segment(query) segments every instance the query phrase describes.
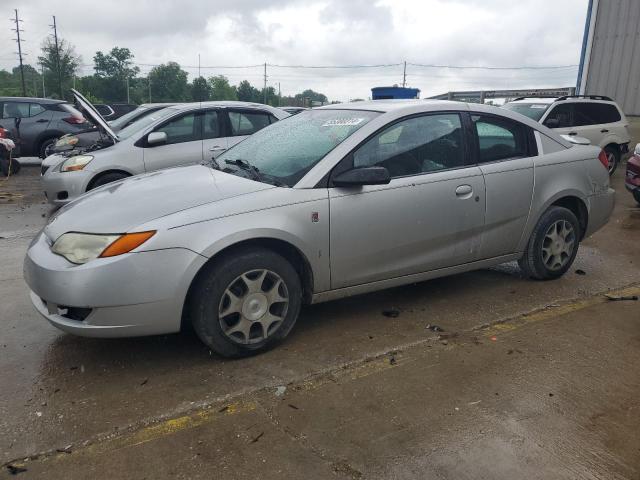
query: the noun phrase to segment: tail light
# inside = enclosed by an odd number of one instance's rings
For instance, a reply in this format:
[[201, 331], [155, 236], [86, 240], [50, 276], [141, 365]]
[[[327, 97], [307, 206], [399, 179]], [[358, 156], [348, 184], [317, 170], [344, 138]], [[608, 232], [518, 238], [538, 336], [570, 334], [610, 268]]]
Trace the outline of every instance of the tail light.
[[70, 124], [75, 124], [77, 125], [85, 123], [85, 119], [82, 117], [70, 116], [72, 117], [69, 117], [63, 118], [64, 121]]
[[6, 137], [6, 130], [4, 128], [0, 127], [0, 138], [2, 138]]
[[607, 155], [605, 151], [603, 150], [602, 149], [599, 155], [598, 154], [598, 158], [607, 171], [609, 168], [609, 163]]

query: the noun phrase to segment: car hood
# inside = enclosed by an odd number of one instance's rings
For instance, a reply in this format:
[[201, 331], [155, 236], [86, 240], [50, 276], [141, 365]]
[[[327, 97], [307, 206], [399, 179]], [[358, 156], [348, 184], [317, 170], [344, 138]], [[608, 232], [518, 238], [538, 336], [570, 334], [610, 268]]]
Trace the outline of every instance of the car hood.
[[79, 105], [81, 106], [92, 123], [110, 137], [116, 142], [118, 141], [118, 137], [112, 128], [95, 108], [81, 93], [74, 89], [70, 89]]
[[272, 186], [215, 170], [203, 165], [196, 165], [166, 169], [133, 177], [95, 189], [63, 207], [51, 218], [44, 232], [52, 242], [65, 232], [108, 233], [124, 233], [152, 220], [201, 205], [272, 188]]

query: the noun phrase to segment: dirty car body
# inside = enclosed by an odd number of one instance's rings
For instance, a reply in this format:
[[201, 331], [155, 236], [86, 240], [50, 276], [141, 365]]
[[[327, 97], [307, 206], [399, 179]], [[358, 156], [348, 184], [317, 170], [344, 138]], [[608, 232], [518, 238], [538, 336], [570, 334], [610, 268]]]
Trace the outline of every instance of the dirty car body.
[[312, 109], [269, 126], [207, 164], [159, 171], [98, 188], [61, 209], [34, 240], [26, 255], [24, 270], [35, 308], [57, 328], [80, 335], [102, 337], [160, 334], [180, 331], [185, 321], [192, 322], [202, 340], [222, 355], [237, 356], [272, 347], [292, 329], [301, 303], [319, 302], [519, 260], [523, 269], [534, 278], [555, 279], [569, 269], [581, 240], [605, 225], [613, 208], [613, 194], [599, 148], [573, 144], [540, 124], [521, 115], [492, 107], [441, 101], [377, 101]]

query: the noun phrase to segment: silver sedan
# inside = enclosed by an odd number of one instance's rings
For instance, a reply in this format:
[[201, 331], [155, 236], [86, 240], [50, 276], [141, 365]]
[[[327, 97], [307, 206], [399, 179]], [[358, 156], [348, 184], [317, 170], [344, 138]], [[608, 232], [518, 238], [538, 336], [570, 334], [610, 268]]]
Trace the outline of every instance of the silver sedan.
[[320, 302], [518, 260], [526, 276], [547, 281], [561, 276], [571, 267], [581, 241], [606, 224], [613, 208], [614, 192], [610, 189], [606, 157], [599, 148], [575, 144], [520, 114], [488, 106], [436, 101], [377, 101], [325, 107], [306, 111], [265, 128], [205, 165], [175, 168], [137, 176], [93, 190], [61, 209], [31, 244], [23, 266], [35, 308], [56, 327], [78, 335], [106, 337], [176, 333], [189, 321], [203, 342], [223, 356], [241, 356], [272, 347], [292, 330], [303, 303]]

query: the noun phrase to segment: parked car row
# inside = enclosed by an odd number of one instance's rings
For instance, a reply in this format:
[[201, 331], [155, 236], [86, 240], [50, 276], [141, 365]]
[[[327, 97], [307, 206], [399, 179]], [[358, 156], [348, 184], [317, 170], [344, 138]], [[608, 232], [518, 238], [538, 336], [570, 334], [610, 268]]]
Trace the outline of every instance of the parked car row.
[[[320, 302], [517, 260], [525, 275], [543, 281], [560, 277], [571, 267], [581, 241], [605, 225], [613, 209], [614, 193], [609, 186], [609, 160], [604, 150], [574, 136], [562, 136], [537, 121], [504, 108], [444, 101], [378, 101], [320, 107], [293, 116], [264, 105], [217, 102], [173, 106], [154, 112], [116, 133], [76, 91], [79, 103], [105, 137], [105, 142], [46, 158], [42, 179], [50, 202], [68, 204], [56, 212], [28, 249], [23, 269], [35, 308], [54, 326], [77, 335], [109, 337], [173, 333], [191, 324], [202, 341], [221, 356], [238, 357], [269, 349], [285, 338], [295, 325], [302, 304]], [[186, 163], [201, 163], [177, 168], [164, 168]]]

